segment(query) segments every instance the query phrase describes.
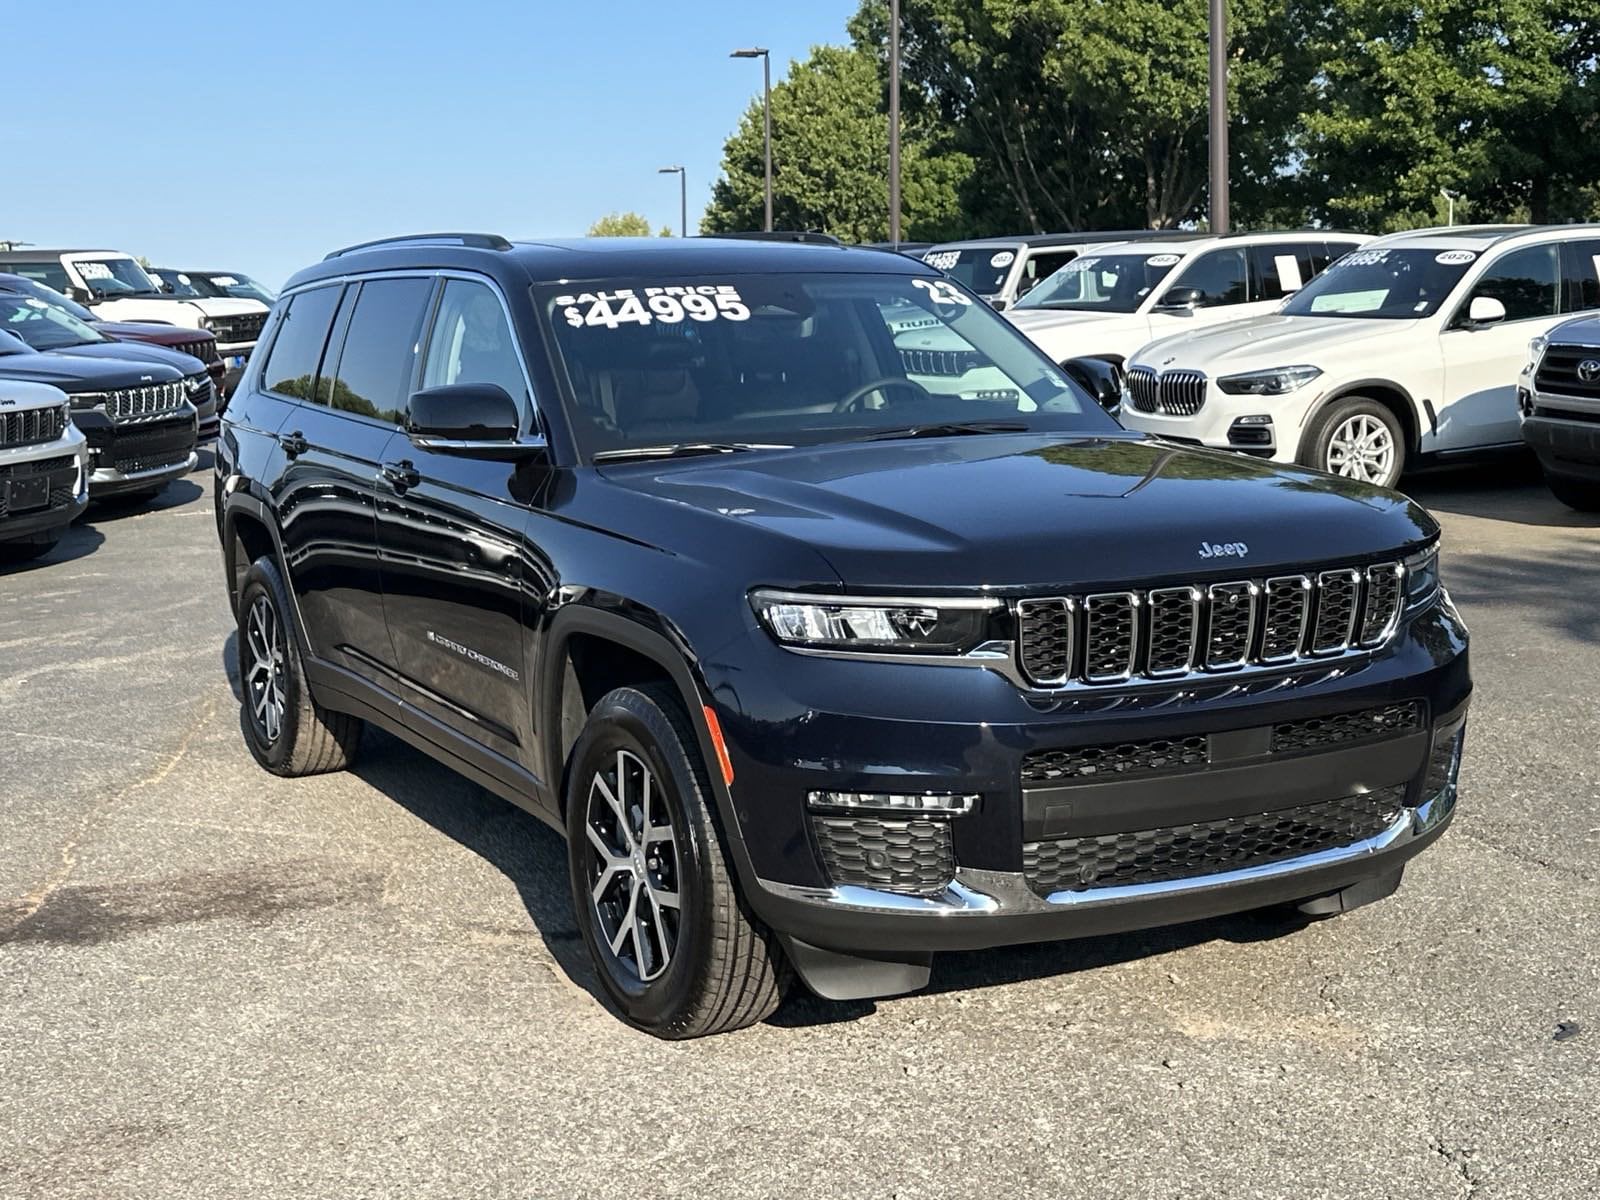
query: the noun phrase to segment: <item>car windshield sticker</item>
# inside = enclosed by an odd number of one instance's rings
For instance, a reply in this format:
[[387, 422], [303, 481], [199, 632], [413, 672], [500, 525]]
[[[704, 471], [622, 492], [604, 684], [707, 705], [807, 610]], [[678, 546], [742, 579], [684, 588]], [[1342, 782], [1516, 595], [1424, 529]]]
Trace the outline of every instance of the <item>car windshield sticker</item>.
[[1170, 267], [1180, 262], [1180, 255], [1172, 253], [1163, 253], [1149, 257], [1146, 261], [1146, 265], [1152, 267]]
[[212, 282], [222, 287], [237, 286], [238, 280], [234, 277], [226, 275], [213, 276]]
[[914, 279], [913, 285], [928, 292], [931, 299], [937, 304], [951, 304], [969, 306], [974, 302], [951, 283], [939, 280]]
[[185, 285], [189, 285], [191, 282], [190, 278], [185, 274], [180, 273], [176, 276], [179, 282]]
[[989, 261], [989, 265], [994, 268], [1002, 268], [1010, 265], [1015, 260], [1015, 254], [1011, 251], [1000, 251], [993, 255]]
[[1299, 264], [1296, 255], [1276, 255], [1274, 259], [1280, 290], [1286, 293], [1299, 290], [1303, 285]]
[[1333, 266], [1341, 268], [1357, 267], [1375, 265], [1383, 263], [1387, 260], [1389, 252], [1385, 250], [1361, 250], [1347, 254], [1339, 259]]
[[956, 266], [960, 258], [960, 251], [945, 251], [931, 252], [925, 255], [923, 261], [938, 270], [946, 271]]
[[105, 263], [85, 261], [79, 261], [74, 264], [82, 278], [86, 280], [97, 279], [110, 279], [114, 277], [111, 268]]
[[29, 297], [24, 299], [23, 303], [30, 307], [41, 310], [48, 310], [49, 306], [43, 301], [36, 298]]
[[676, 324], [688, 319], [705, 323], [718, 319], [744, 321], [750, 318], [750, 310], [733, 285], [665, 285], [558, 296], [555, 302], [570, 327], [602, 327], [614, 330], [624, 324], [648, 325], [653, 322]]
[[1088, 271], [1101, 261], [1098, 257], [1081, 257], [1073, 260], [1060, 269], [1062, 274], [1073, 274]]
[[1441, 265], [1458, 265], [1473, 262], [1477, 256], [1475, 252], [1467, 250], [1451, 250], [1439, 253], [1435, 258], [1435, 262]]

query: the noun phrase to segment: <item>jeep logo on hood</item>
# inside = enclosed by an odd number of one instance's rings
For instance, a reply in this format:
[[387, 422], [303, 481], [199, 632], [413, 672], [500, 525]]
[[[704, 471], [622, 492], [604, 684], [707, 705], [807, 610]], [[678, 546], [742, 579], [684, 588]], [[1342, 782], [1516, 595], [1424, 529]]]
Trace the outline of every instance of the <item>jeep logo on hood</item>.
[[1207, 559], [1222, 557], [1237, 557], [1242, 558], [1248, 555], [1249, 551], [1247, 544], [1241, 542], [1219, 543], [1208, 543], [1202, 542], [1198, 553], [1200, 558]]

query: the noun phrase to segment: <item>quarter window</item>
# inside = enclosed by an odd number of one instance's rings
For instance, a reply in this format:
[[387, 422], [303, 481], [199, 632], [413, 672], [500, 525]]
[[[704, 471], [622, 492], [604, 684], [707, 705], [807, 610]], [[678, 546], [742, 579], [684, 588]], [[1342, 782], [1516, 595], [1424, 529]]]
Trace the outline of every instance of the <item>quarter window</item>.
[[1507, 322], [1556, 315], [1559, 311], [1559, 295], [1558, 244], [1551, 243], [1511, 251], [1489, 266], [1476, 283], [1461, 312], [1463, 319], [1472, 299], [1483, 297], [1499, 300], [1505, 306]]
[[464, 383], [496, 384], [505, 390], [525, 413], [529, 405], [526, 382], [509, 323], [499, 297], [484, 283], [452, 278], [446, 282], [431, 333], [424, 368], [423, 387], [427, 388]]
[[72, 282], [66, 270], [58, 261], [47, 260], [31, 262], [19, 262], [0, 264], [0, 270], [4, 270], [45, 285], [63, 293], [73, 286]]
[[1202, 255], [1181, 274], [1173, 288], [1193, 288], [1200, 292], [1198, 305], [1204, 307], [1245, 303], [1247, 296], [1245, 252], [1242, 248], [1226, 248], [1212, 251]]
[[426, 277], [365, 280], [355, 301], [329, 397], [332, 408], [400, 425], [415, 374], [421, 330], [435, 281]]
[[1297, 291], [1316, 273], [1309, 251], [1313, 248], [1309, 243], [1256, 244], [1248, 250], [1252, 277], [1251, 297], [1259, 301], [1276, 301]]
[[298, 293], [290, 298], [282, 315], [262, 375], [266, 389], [277, 394], [312, 401], [316, 375], [340, 292], [339, 286], [329, 286]]

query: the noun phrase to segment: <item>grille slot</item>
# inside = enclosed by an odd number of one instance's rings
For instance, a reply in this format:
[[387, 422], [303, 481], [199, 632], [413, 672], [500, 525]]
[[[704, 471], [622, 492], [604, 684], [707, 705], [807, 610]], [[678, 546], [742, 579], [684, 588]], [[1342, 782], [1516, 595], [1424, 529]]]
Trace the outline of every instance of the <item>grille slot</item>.
[[1420, 729], [1423, 723], [1421, 707], [1415, 702], [1402, 702], [1341, 714], [1281, 722], [1273, 725], [1271, 745], [1273, 753], [1292, 753], [1323, 750], [1338, 746], [1385, 739]]
[[920, 819], [814, 816], [811, 820], [823, 863], [835, 885], [852, 885], [912, 894], [929, 895], [942, 891], [954, 878], [955, 866], [949, 822]]
[[1391, 561], [1366, 568], [1343, 568], [1304, 574], [1081, 596], [1031, 598], [1016, 602], [1018, 661], [1024, 679], [1042, 689], [1121, 682], [1133, 679], [1174, 679], [1202, 672], [1226, 672], [1252, 665], [1280, 665], [1380, 646], [1394, 636], [1405, 602], [1404, 566]]
[[48, 407], [34, 408], [16, 412], [0, 412], [0, 447], [13, 447], [47, 443], [60, 438], [65, 430], [68, 418], [66, 406], [58, 404]]
[[1143, 831], [1028, 843], [1024, 844], [1024, 873], [1032, 890], [1040, 896], [1063, 890], [1079, 891], [1189, 879], [1295, 859], [1322, 851], [1345, 847], [1380, 834], [1392, 824], [1402, 810], [1405, 788], [1396, 787], [1287, 809]]
[[1202, 371], [1179, 369], [1158, 374], [1150, 368], [1137, 366], [1127, 369], [1126, 378], [1133, 405], [1140, 412], [1177, 416], [1193, 416], [1202, 410], [1206, 402], [1207, 378]]
[[106, 411], [116, 422], [139, 420], [167, 415], [182, 407], [185, 400], [185, 388], [181, 380], [172, 382], [111, 391], [106, 397]]
[[1179, 738], [1139, 741], [1039, 751], [1025, 755], [1020, 775], [1025, 784], [1059, 784], [1091, 779], [1098, 781], [1107, 777], [1125, 778], [1130, 776], [1171, 772], [1207, 765], [1210, 761], [1209, 740], [1204, 734]]
[[982, 362], [982, 356], [974, 351], [964, 351], [900, 349], [903, 368], [907, 373], [934, 376], [959, 377]]

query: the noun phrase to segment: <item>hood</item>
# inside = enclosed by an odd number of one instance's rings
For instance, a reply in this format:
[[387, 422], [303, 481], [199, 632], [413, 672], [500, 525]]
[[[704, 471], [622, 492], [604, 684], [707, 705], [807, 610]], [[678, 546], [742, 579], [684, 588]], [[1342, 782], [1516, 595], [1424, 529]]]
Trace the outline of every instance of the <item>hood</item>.
[[51, 352], [74, 357], [102, 360], [119, 360], [125, 363], [153, 363], [172, 368], [185, 376], [201, 373], [206, 369], [202, 361], [190, 355], [170, 350], [158, 345], [133, 342], [109, 342], [62, 348]]
[[[1396, 553], [1436, 534], [1438, 526], [1424, 510], [1397, 493], [1300, 469], [1278, 467], [1239, 455], [1173, 446], [1126, 435], [1065, 441], [1060, 434], [1022, 434], [839, 445], [724, 457], [608, 466], [600, 470], [609, 483], [673, 508], [680, 526], [685, 510], [695, 510], [710, 522], [693, 533], [699, 546], [733, 523], [801, 543], [824, 557], [851, 590], [1025, 589], [1074, 591], [1172, 581], [1260, 576], [1289, 568]], [[653, 504], [635, 512], [633, 535], [657, 545], [668, 518]], [[1219, 562], [1201, 555], [1203, 545], [1244, 543], [1246, 555]]]
[[1066, 328], [1079, 328], [1091, 325], [1140, 319], [1140, 313], [1094, 312], [1060, 309], [1013, 307], [1003, 314], [1007, 320], [1025, 333]]
[[209, 332], [186, 327], [152, 322], [97, 321], [93, 322], [97, 331], [108, 337], [168, 346], [189, 344], [202, 341], [215, 341], [214, 335]]
[[237, 298], [191, 297], [168, 297], [196, 308], [209, 317], [222, 317], [264, 314], [267, 310], [267, 306], [258, 301]]
[[1408, 336], [1418, 321], [1340, 317], [1294, 316], [1272, 314], [1235, 321], [1158, 339], [1141, 348], [1128, 362], [1157, 369], [1174, 364], [1208, 370], [1214, 363], [1219, 368], [1254, 369], [1303, 364], [1319, 365], [1332, 354], [1345, 356], [1351, 348], [1368, 341]]
[[41, 383], [27, 382], [0, 378], [0, 412], [10, 413], [39, 408], [56, 406], [66, 401], [66, 395], [58, 388]]
[[52, 384], [69, 393], [109, 390], [179, 380], [183, 375], [174, 368], [163, 364], [128, 361], [124, 359], [81, 357], [58, 352], [34, 353], [0, 353], [0, 378]]

